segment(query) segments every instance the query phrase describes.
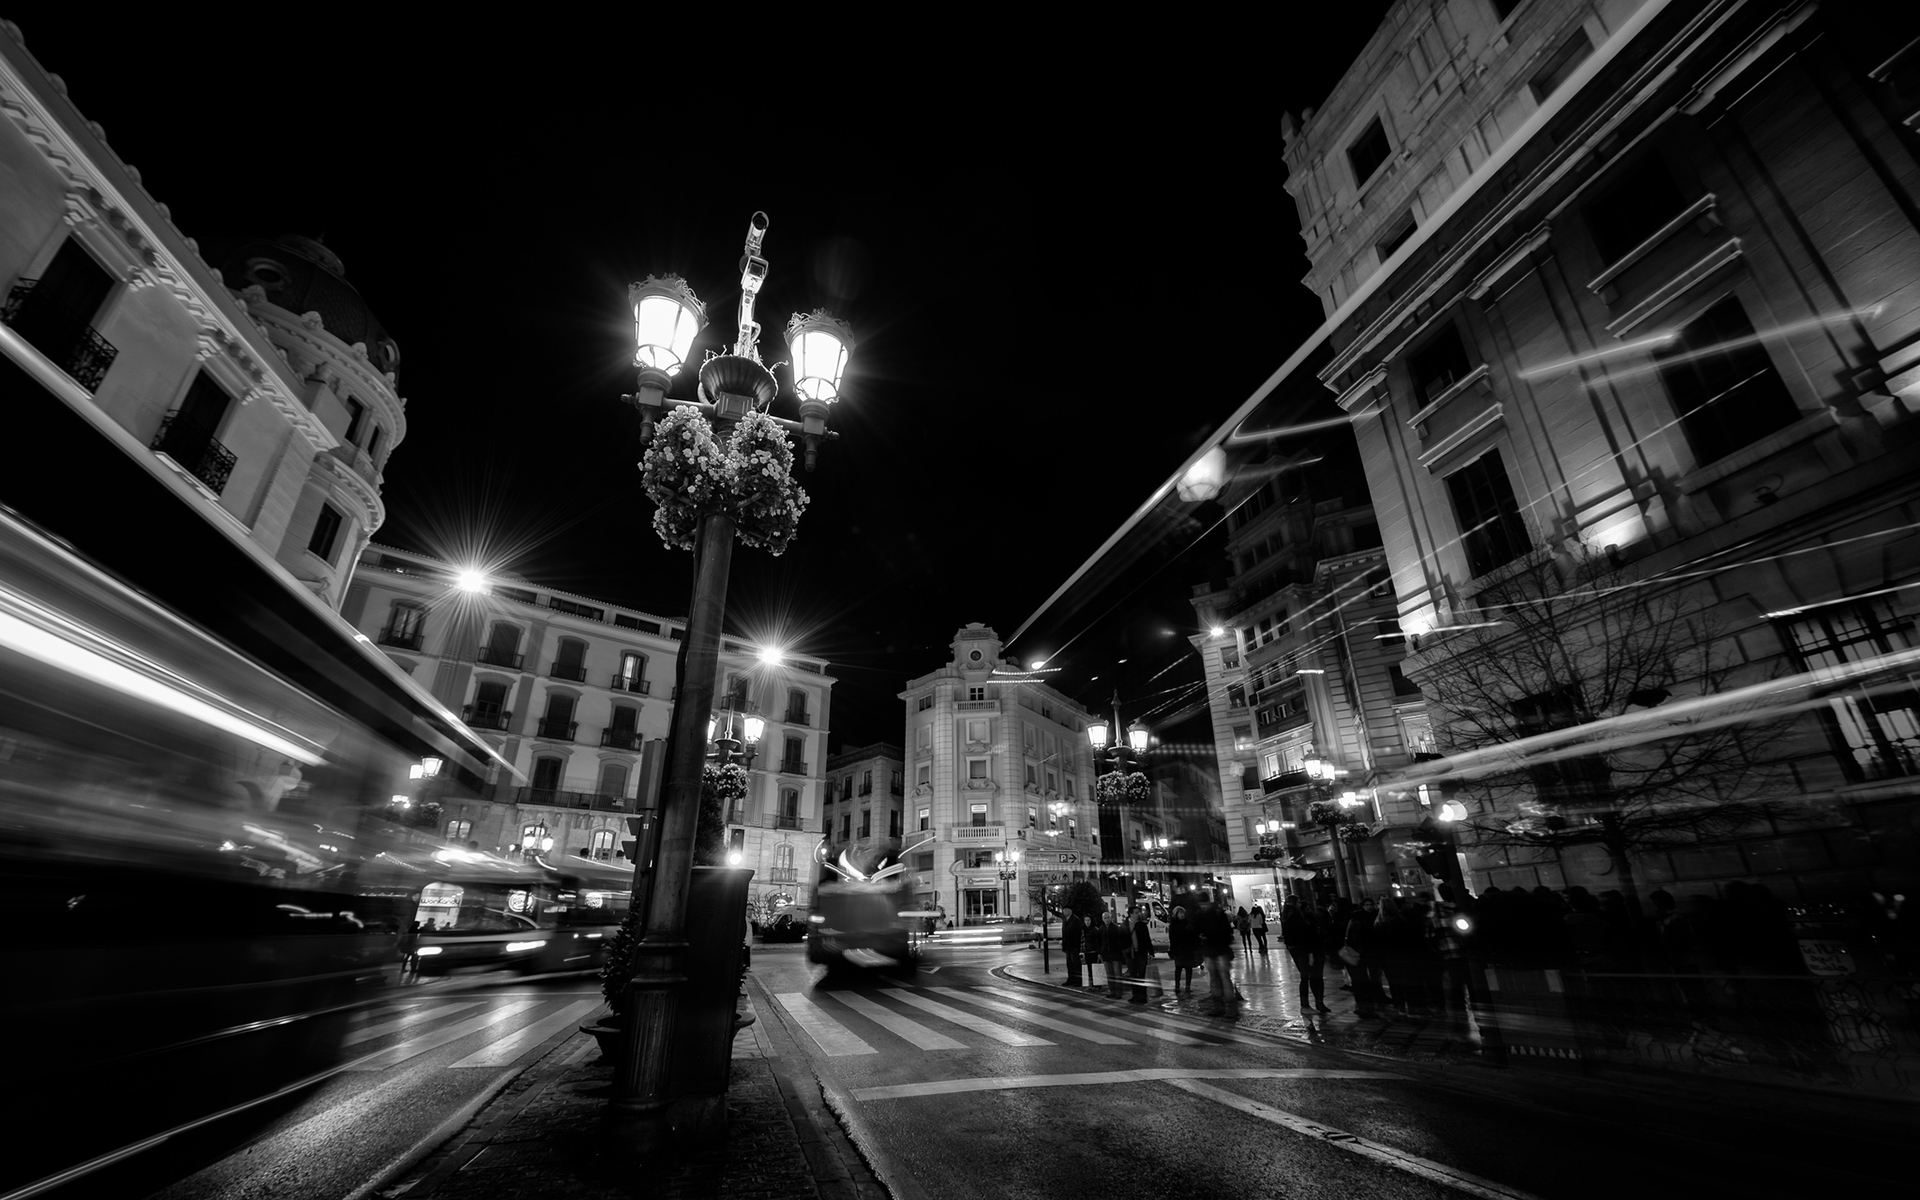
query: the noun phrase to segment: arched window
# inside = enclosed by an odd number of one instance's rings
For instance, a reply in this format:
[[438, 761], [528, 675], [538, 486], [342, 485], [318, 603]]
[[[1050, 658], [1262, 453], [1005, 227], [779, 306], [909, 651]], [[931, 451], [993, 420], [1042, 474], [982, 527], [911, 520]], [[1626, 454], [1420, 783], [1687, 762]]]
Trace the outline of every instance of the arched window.
[[780, 791], [779, 825], [784, 828], [798, 828], [799, 814], [799, 793], [796, 789], [787, 788]]
[[469, 706], [467, 714], [469, 724], [476, 729], [504, 730], [512, 714], [503, 708], [507, 695], [507, 684], [496, 681], [482, 681], [477, 685], [474, 702]]
[[791, 870], [793, 866], [794, 848], [790, 843], [783, 843], [776, 848], [774, 866], [777, 869]]
[[807, 692], [801, 689], [789, 689], [785, 720], [792, 724], [806, 725], [810, 723]]
[[620, 670], [613, 682], [614, 689], [640, 694], [649, 694], [650, 685], [646, 678], [646, 668], [647, 660], [644, 655], [631, 651], [621, 653]]
[[490, 629], [488, 639], [477, 655], [478, 661], [510, 669], [520, 669], [523, 659], [519, 651], [522, 630], [518, 626], [509, 622], [495, 622]]
[[602, 768], [599, 783], [599, 794], [616, 800], [625, 799], [628, 773], [626, 765], [619, 763], [605, 763]]
[[586, 643], [580, 639], [570, 638], [560, 638], [555, 660], [550, 671], [550, 676], [582, 683], [585, 679], [585, 663]]
[[561, 780], [564, 762], [558, 757], [546, 756], [535, 760], [531, 786], [533, 790], [550, 792], [558, 790]]
[[591, 834], [589, 846], [592, 858], [602, 860], [611, 860], [613, 852], [615, 837], [614, 831], [605, 828], [596, 830]]

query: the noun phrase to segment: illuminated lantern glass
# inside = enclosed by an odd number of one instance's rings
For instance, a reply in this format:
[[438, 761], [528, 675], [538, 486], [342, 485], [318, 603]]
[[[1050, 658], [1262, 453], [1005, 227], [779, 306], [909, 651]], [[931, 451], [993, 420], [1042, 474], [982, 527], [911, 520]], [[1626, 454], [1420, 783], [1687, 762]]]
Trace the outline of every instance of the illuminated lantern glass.
[[805, 316], [796, 313], [789, 323], [787, 332], [795, 389], [803, 399], [831, 403], [836, 400], [853, 344], [850, 326], [830, 316], [823, 310]]
[[669, 376], [676, 375], [687, 359], [695, 337], [706, 322], [704, 307], [683, 279], [671, 275], [663, 277], [649, 276], [646, 281], [630, 285], [629, 294], [634, 320], [636, 347], [635, 366], [656, 368]]
[[1218, 495], [1224, 485], [1226, 474], [1226, 455], [1223, 447], [1214, 447], [1182, 475], [1177, 485], [1177, 494], [1182, 501], [1195, 502], [1211, 500]]
[[1143, 753], [1148, 749], [1149, 731], [1142, 727], [1134, 726], [1129, 728], [1128, 733], [1129, 742], [1134, 752]]
[[1105, 749], [1108, 743], [1109, 727], [1104, 723], [1094, 723], [1089, 725], [1087, 731], [1091, 744], [1096, 750]]
[[744, 720], [746, 740], [749, 744], [754, 744], [759, 741], [765, 727], [765, 719], [749, 715]]

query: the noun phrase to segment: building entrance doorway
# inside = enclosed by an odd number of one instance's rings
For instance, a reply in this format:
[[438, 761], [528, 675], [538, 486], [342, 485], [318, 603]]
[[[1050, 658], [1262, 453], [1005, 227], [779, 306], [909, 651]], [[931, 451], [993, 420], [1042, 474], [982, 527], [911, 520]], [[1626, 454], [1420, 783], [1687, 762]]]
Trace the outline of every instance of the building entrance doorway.
[[1000, 915], [1001, 891], [997, 888], [968, 888], [963, 893], [963, 925], [980, 925]]

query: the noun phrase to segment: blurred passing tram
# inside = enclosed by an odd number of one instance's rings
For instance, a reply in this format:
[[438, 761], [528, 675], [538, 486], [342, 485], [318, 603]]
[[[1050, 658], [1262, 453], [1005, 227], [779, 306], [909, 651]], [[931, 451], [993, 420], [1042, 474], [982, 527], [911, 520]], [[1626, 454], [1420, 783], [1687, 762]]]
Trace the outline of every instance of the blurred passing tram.
[[410, 944], [411, 968], [421, 974], [442, 974], [466, 967], [508, 967], [527, 974], [598, 969], [605, 961], [607, 942], [630, 906], [632, 873], [589, 860], [551, 862], [537, 858], [528, 861], [458, 848], [435, 850], [427, 863], [393, 862], [382, 864], [381, 879], [369, 880], [369, 890], [416, 901], [414, 920], [419, 925]]
[[856, 841], [835, 856], [828, 856], [825, 841], [816, 848], [815, 860], [823, 869], [823, 878], [817, 888], [807, 936], [807, 960], [833, 970], [855, 968], [910, 974], [915, 972], [929, 914], [913, 906], [911, 881], [906, 871], [906, 854], [910, 849], [894, 838], [869, 838]]
[[[57, 1180], [105, 1187], [94, 1171], [223, 1115], [236, 1117], [335, 1071], [347, 1015], [394, 984], [415, 901], [437, 867], [436, 841], [387, 819], [390, 799], [415, 762], [436, 755], [475, 770], [489, 753], [483, 743], [395, 673], [331, 614], [237, 575], [220, 638], [7, 509], [0, 509], [0, 882], [12, 920], [0, 957], [0, 1013], [15, 1034], [10, 1151], [0, 1168], [0, 1195], [39, 1194]], [[580, 886], [563, 873], [530, 866], [552, 899], [553, 933]], [[237, 650], [228, 637], [279, 653], [294, 679]]]

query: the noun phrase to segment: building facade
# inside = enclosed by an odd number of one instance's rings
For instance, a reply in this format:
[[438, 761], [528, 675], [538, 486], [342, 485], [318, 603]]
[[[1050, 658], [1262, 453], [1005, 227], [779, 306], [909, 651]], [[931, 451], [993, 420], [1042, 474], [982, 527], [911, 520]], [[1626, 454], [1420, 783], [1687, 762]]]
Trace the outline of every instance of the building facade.
[[[1733, 682], [1799, 686], [1844, 666], [1868, 672], [1854, 689], [1831, 689], [1775, 747], [1788, 777], [1778, 792], [1808, 800], [1817, 820], [1769, 823], [1638, 854], [1637, 877], [1665, 885], [1762, 878], [1787, 899], [1897, 884], [1898, 863], [1914, 861], [1913, 781], [1920, 772], [1920, 715], [1909, 654], [1920, 581], [1920, 467], [1913, 416], [1920, 394], [1920, 168], [1913, 122], [1920, 100], [1911, 30], [1897, 34], [1858, 5], [1463, 0], [1398, 4], [1325, 105], [1285, 124], [1291, 181], [1312, 266], [1305, 280], [1338, 316], [1321, 378], [1353, 420], [1384, 541], [1396, 616], [1416, 650], [1403, 673], [1432, 688], [1469, 629], [1497, 627], [1502, 615], [1481, 603], [1526, 572], [1570, 573], [1602, 554], [1647, 598], [1683, 594], [1704, 607]], [[1607, 854], [1471, 851], [1475, 884], [1613, 887]], [[1673, 679], [1641, 695], [1699, 699], [1700, 679]], [[1575, 705], [1543, 728], [1621, 718]]]
[[[442, 831], [453, 842], [504, 852], [539, 850], [551, 856], [624, 860], [621, 844], [634, 837], [627, 820], [657, 805], [684, 621], [631, 610], [497, 573], [482, 582], [428, 556], [376, 545], [368, 550], [349, 588], [341, 614], [497, 749], [512, 771], [435, 781], [420, 798], [441, 805]], [[802, 908], [810, 901], [810, 873], [801, 870], [818, 838], [832, 680], [820, 659], [788, 654], [777, 663], [762, 662], [755, 648], [728, 637], [722, 641], [718, 690], [729, 708], [761, 717], [766, 726], [749, 765], [750, 794], [726, 814], [728, 848], [756, 871], [755, 892], [777, 883]]]
[[[1405, 654], [1375, 512], [1349, 463], [1350, 449], [1299, 466], [1284, 460], [1248, 464], [1220, 497], [1228, 511], [1227, 587], [1196, 587], [1192, 602], [1204, 631], [1190, 638], [1204, 663], [1232, 862], [1229, 872], [1241, 902], [1271, 905], [1285, 892], [1280, 865], [1315, 871], [1329, 888], [1378, 894], [1424, 882], [1418, 868], [1393, 846], [1392, 830], [1412, 827], [1423, 814], [1403, 796], [1371, 785], [1433, 748], [1420, 692], [1401, 671]], [[1380, 836], [1344, 848], [1310, 818], [1310, 804], [1348, 796], [1353, 815], [1378, 828]], [[1280, 820], [1285, 858], [1262, 863], [1260, 823]], [[1336, 774], [1316, 780], [1305, 769], [1309, 758], [1327, 763]]]
[[243, 252], [189, 238], [67, 97], [62, 82], [44, 71], [20, 43], [17, 26], [0, 25], [0, 285], [6, 289], [0, 336], [113, 440], [171, 472], [188, 501], [236, 531], [328, 606], [337, 608], [360, 550], [384, 520], [380, 475], [387, 457], [406, 436], [405, 405], [397, 390], [398, 351], [344, 275], [339, 258], [315, 240], [299, 237], [232, 244]]
[[[900, 746], [886, 742], [844, 749], [827, 760], [823, 807], [822, 839], [827, 856], [835, 856], [859, 843], [902, 839], [907, 830], [905, 814], [905, 763]], [[814, 869], [810, 858], [805, 869]]]
[[[900, 695], [906, 706], [904, 740], [907, 771], [904, 816], [908, 834], [931, 831], [936, 837], [909, 858], [917, 905], [944, 910], [956, 925], [979, 924], [1006, 916], [1035, 916], [1028, 889], [1097, 875], [1102, 851], [1098, 817], [1092, 795], [1094, 764], [1086, 732], [1093, 715], [1003, 654], [1003, 644], [994, 630], [975, 622], [956, 632], [949, 663], [909, 682]], [[994, 856], [1019, 851], [1013, 880], [1001, 880]]]

